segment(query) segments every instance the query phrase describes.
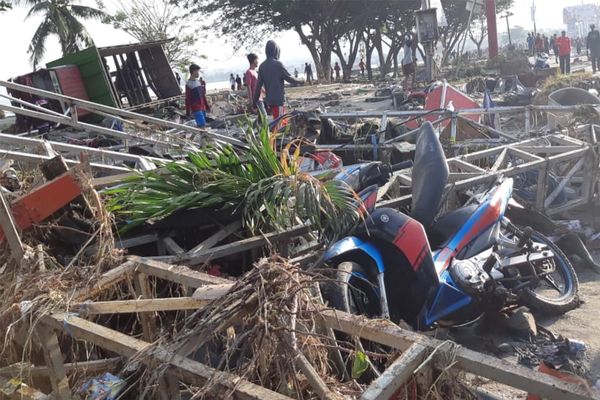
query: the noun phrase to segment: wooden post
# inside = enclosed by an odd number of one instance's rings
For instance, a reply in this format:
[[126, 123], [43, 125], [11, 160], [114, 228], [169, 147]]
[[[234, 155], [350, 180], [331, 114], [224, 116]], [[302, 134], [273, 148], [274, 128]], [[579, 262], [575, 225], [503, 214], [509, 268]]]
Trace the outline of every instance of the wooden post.
[[[161, 400], [177, 400], [181, 398], [180, 395], [178, 380], [171, 375], [167, 374], [160, 379], [159, 386], [159, 393]], [[157, 327], [154, 313], [147, 312], [149, 313], [139, 313], [137, 314], [142, 326], [144, 340], [148, 342], [152, 342], [155, 340]], [[134, 286], [137, 298], [148, 299], [152, 299], [153, 298], [149, 284], [147, 275], [137, 271], [134, 275]]]
[[48, 327], [43, 325], [37, 326], [37, 333], [41, 344], [46, 365], [49, 370], [49, 377], [55, 397], [61, 400], [71, 399], [71, 391], [69, 387], [68, 377], [67, 377], [62, 354], [56, 333]]
[[0, 224], [9, 244], [11, 250], [11, 254], [14, 259], [19, 262], [22, 260], [25, 252], [15, 224], [13, 216], [8, 204], [5, 199], [1, 189], [0, 190]]
[[546, 191], [548, 172], [550, 166], [548, 162], [547, 162], [538, 169], [538, 177], [536, 197], [535, 204], [536, 209], [541, 212], [544, 212], [545, 208], [545, 203]]
[[427, 347], [416, 343], [411, 345], [408, 349], [385, 370], [383, 374], [370, 385], [361, 396], [361, 400], [386, 400], [391, 398], [396, 392], [413, 374], [415, 370], [425, 359], [429, 351]]

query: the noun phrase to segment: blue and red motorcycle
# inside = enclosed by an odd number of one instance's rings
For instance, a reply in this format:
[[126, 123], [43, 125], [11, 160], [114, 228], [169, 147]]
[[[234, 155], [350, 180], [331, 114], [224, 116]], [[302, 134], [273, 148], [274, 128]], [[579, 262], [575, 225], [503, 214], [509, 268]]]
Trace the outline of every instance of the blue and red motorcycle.
[[500, 179], [481, 194], [470, 199], [464, 207], [438, 216], [449, 174], [444, 152], [431, 124], [427, 123], [422, 126], [417, 142], [412, 177], [412, 207], [409, 215], [390, 208], [374, 208], [378, 188], [397, 167], [387, 167], [380, 163], [369, 163], [349, 167], [337, 176], [358, 190], [369, 212], [365, 222], [354, 234], [335, 243], [326, 251], [325, 260], [337, 278], [322, 284], [323, 295], [330, 306], [351, 313], [406, 321], [416, 329], [425, 330], [440, 326], [458, 326], [475, 321], [486, 312], [497, 311], [514, 304], [525, 305], [538, 313], [551, 314], [564, 313], [578, 305], [578, 279], [567, 257], [548, 238], [528, 227], [517, 227], [505, 216], [509, 204], [516, 204], [512, 198], [513, 179]]

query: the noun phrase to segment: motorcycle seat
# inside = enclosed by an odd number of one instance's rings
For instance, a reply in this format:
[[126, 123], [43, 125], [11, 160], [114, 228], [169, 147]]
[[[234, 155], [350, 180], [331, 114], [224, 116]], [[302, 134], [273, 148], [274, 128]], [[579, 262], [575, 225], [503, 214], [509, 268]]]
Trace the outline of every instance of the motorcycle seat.
[[432, 225], [427, 230], [430, 245], [432, 249], [439, 249], [450, 239], [454, 236], [473, 214], [477, 209], [477, 204], [468, 206], [451, 211], [435, 219]]

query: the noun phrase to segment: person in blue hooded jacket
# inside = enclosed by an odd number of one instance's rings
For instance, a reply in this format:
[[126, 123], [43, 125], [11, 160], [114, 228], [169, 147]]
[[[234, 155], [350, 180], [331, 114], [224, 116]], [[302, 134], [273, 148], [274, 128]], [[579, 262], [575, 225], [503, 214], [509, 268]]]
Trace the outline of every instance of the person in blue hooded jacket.
[[266, 44], [265, 52], [266, 54], [266, 60], [261, 63], [258, 70], [258, 80], [256, 88], [254, 92], [253, 104], [257, 105], [262, 88], [264, 87], [266, 94], [264, 98], [264, 103], [271, 108], [272, 115], [274, 120], [285, 113], [285, 99], [284, 82], [286, 81], [294, 85], [302, 85], [303, 82], [294, 78], [290, 74], [279, 60], [280, 54], [280, 49], [274, 40], [269, 40]]

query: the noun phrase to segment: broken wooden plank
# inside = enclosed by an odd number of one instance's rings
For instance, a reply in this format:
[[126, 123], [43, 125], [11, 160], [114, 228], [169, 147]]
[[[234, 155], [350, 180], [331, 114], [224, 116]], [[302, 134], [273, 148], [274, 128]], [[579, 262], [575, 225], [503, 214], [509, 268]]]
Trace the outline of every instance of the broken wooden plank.
[[90, 315], [104, 314], [139, 313], [158, 312], [184, 310], [192, 310], [200, 308], [207, 304], [210, 300], [190, 297], [176, 297], [172, 298], [158, 298], [129, 300], [107, 301], [76, 303], [71, 305], [72, 310], [78, 313]]
[[[181, 398], [178, 379], [168, 374], [167, 374], [159, 379], [159, 396], [161, 400], [178, 400]], [[154, 313], [143, 313], [137, 314], [142, 327], [144, 341], [152, 342], [157, 338], [157, 330], [156, 319]], [[154, 301], [150, 287], [150, 283], [147, 275], [141, 272], [134, 273], [134, 289], [137, 296], [142, 300], [147, 300]]]
[[[592, 399], [599, 400], [600, 396], [591, 393], [575, 384], [569, 383], [539, 372], [481, 353], [460, 347], [456, 345], [454, 356], [455, 366], [460, 369], [533, 394], [552, 400], [577, 400]], [[442, 342], [438, 340], [426, 337], [415, 332], [405, 330], [389, 321], [383, 320], [370, 320], [366, 318], [332, 310], [322, 310], [321, 315], [325, 325], [333, 329], [405, 351], [414, 343], [433, 348], [438, 347]]]
[[522, 150], [516, 147], [509, 147], [509, 154], [511, 154], [522, 159], [527, 162], [543, 160], [543, 158], [534, 154], [529, 153]]
[[558, 206], [554, 208], [550, 208], [546, 210], [546, 215], [550, 216], [564, 212], [569, 210], [575, 208], [588, 204], [589, 200], [588, 198], [580, 198], [576, 199], [570, 200], [568, 202], [562, 205]]
[[206, 250], [211, 248], [232, 234], [239, 230], [242, 226], [241, 221], [235, 221], [225, 226], [217, 232], [189, 251], [188, 254], [193, 256], [198, 254]]
[[496, 172], [501, 169], [504, 164], [506, 160], [506, 157], [508, 153], [508, 148], [504, 148], [490, 169], [491, 172]]
[[374, 381], [368, 387], [361, 396], [361, 400], [386, 400], [391, 398], [408, 380], [413, 374], [415, 370], [426, 358], [431, 349], [420, 344], [414, 343], [405, 351]]
[[65, 368], [63, 356], [61, 351], [56, 333], [54, 331], [43, 325], [38, 325], [36, 329], [38, 339], [41, 345], [44, 359], [49, 371], [49, 377], [53, 391], [53, 395], [62, 400], [66, 400], [71, 399], [71, 392], [68, 379]]
[[341, 400], [342, 397], [331, 391], [312, 365], [308, 360], [305, 355], [301, 353], [298, 349], [293, 346], [290, 332], [283, 332], [282, 334], [284, 342], [293, 359], [296, 366], [304, 375], [312, 388], [321, 400]]
[[[82, 374], [93, 374], [113, 370], [119, 367], [123, 359], [119, 357], [114, 357], [112, 358], [97, 360], [85, 361], [70, 363], [65, 363], [64, 367], [67, 374], [73, 373]], [[0, 376], [12, 376], [21, 375], [34, 377], [46, 377], [51, 373], [50, 368], [43, 366], [33, 366], [25, 364], [26, 365], [12, 365], [4, 368], [0, 368]]]
[[[13, 215], [15, 226], [22, 230], [26, 229], [37, 223], [43, 222], [47, 218], [66, 205], [81, 195], [81, 189], [77, 177], [81, 170], [88, 166], [79, 165], [58, 177], [34, 189], [12, 202], [10, 206]], [[4, 238], [4, 235], [0, 235], [0, 240]]]
[[232, 283], [227, 284], [213, 285], [208, 285], [197, 288], [192, 295], [192, 298], [205, 301], [214, 300], [226, 295], [231, 289], [235, 285]]
[[[133, 281], [135, 293], [138, 301], [148, 300], [152, 301], [152, 294], [149, 286], [148, 277], [145, 273], [137, 272], [133, 276]], [[155, 319], [146, 313], [140, 313], [138, 317], [142, 327], [144, 341], [153, 342], [156, 336], [156, 332], [157, 328]]]
[[299, 236], [307, 233], [311, 231], [310, 225], [300, 225], [282, 232], [273, 232], [260, 236], [256, 236], [208, 249], [201, 253], [184, 257], [184, 260], [191, 265], [198, 265], [210, 260], [219, 258], [238, 253], [255, 248], [271, 245], [279, 241]]
[[120, 174], [103, 177], [96, 178], [92, 180], [92, 185], [95, 189], [99, 189], [120, 184], [131, 178], [140, 175], [136, 172], [128, 172], [126, 173]]
[[577, 172], [583, 168], [585, 162], [585, 158], [580, 158], [577, 162], [569, 171], [563, 178], [555, 189], [548, 195], [544, 201], [544, 208], [547, 209], [559, 195], [564, 189], [571, 179]]
[[567, 151], [571, 151], [571, 150], [579, 148], [579, 146], [546, 146], [538, 145], [540, 146], [528, 145], [524, 145], [517, 148], [528, 153], [535, 154], [561, 154]]
[[134, 270], [136, 266], [135, 261], [128, 261], [112, 269], [103, 274], [100, 278], [89, 286], [75, 290], [71, 298], [74, 301], [82, 301], [93, 297], [114, 285], [128, 278]]
[[545, 162], [538, 171], [537, 185], [536, 189], [535, 208], [539, 211], [544, 212], [545, 210], [544, 203], [545, 205], [546, 191], [548, 175], [550, 166], [548, 162]]
[[456, 158], [450, 160], [452, 161], [448, 164], [452, 164], [456, 167], [466, 172], [485, 173], [486, 173], [485, 169], [482, 168], [472, 164], [471, 163], [464, 160], [462, 159]]
[[162, 239], [162, 241], [165, 247], [167, 252], [172, 255], [180, 255], [186, 252], [185, 251], [182, 247], [180, 247], [171, 237], [167, 237]]
[[11, 255], [15, 261], [20, 262], [23, 258], [25, 251], [10, 208], [1, 190], [0, 191], [0, 225], [9, 245], [11, 254]]
[[[155, 347], [148, 357], [143, 357], [137, 360], [151, 366], [156, 366], [156, 363], [168, 363], [167, 372], [172, 374], [184, 382], [201, 386], [209, 380], [224, 394], [234, 393], [235, 398], [246, 400], [290, 400], [290, 398], [247, 381], [235, 375], [219, 371], [185, 357], [180, 357], [160, 347]], [[119, 332], [66, 313], [58, 313], [42, 317], [43, 322], [54, 329], [62, 331], [79, 340], [83, 340], [124, 356], [131, 357], [148, 348], [151, 344]], [[217, 397], [219, 393], [211, 393]]]
[[193, 270], [184, 266], [172, 265], [150, 259], [132, 256], [129, 259], [136, 264], [135, 270], [146, 274], [177, 283], [188, 287], [195, 288], [206, 285], [210, 285], [232, 283], [229, 280]]
[[132, 237], [125, 239], [117, 239], [116, 244], [117, 247], [122, 249], [129, 248], [151, 243], [158, 241], [160, 237], [158, 233], [153, 233]]

